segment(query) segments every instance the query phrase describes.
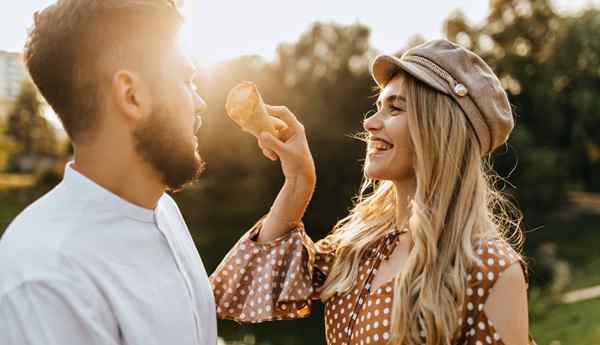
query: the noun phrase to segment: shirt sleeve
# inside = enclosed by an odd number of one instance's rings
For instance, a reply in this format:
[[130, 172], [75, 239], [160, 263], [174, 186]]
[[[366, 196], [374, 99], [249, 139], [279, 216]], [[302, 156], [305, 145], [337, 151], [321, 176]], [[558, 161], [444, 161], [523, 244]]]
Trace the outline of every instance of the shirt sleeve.
[[306, 234], [303, 223], [277, 239], [266, 243], [257, 243], [255, 239], [261, 229], [263, 217], [236, 243], [210, 277], [216, 301], [217, 316], [222, 319], [229, 319], [245, 323], [255, 323], [273, 320], [304, 318], [309, 315], [312, 300], [319, 298], [321, 288], [326, 279], [335, 255], [335, 247], [327, 237], [315, 243]]
[[85, 293], [74, 284], [66, 281], [36, 281], [23, 283], [0, 297], [0, 344], [7, 345], [68, 345], [91, 344], [115, 345], [119, 344], [117, 327], [107, 327], [108, 324], [98, 312], [97, 300], [89, 292]]
[[[485, 240], [479, 242], [475, 248], [478, 260], [469, 271], [467, 278], [466, 306], [463, 310], [463, 316], [460, 320], [462, 327], [462, 336], [465, 345], [489, 344], [496, 345], [504, 345], [503, 341], [484, 311], [484, 306], [493, 288], [500, 277], [512, 264], [518, 263], [523, 272], [526, 285], [529, 281], [527, 264], [523, 256], [515, 251], [509, 244], [499, 240]], [[535, 341], [530, 335], [528, 345], [534, 345]]]

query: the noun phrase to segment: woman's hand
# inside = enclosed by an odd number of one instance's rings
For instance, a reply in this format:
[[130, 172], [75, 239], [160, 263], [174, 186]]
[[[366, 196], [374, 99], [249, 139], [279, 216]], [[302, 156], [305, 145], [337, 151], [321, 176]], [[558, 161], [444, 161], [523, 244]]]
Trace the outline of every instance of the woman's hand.
[[279, 127], [281, 140], [267, 132], [264, 132], [259, 136], [258, 143], [266, 157], [272, 160], [281, 160], [282, 171], [286, 179], [293, 180], [299, 179], [309, 182], [314, 182], [316, 178], [314, 161], [308, 145], [304, 127], [297, 119], [295, 115], [285, 106], [267, 106], [270, 115], [282, 120], [287, 126], [286, 128]]
[[316, 181], [315, 165], [306, 138], [304, 127], [297, 119], [293, 113], [283, 106], [266, 106], [271, 115], [283, 121], [287, 127], [279, 129], [281, 140], [266, 132], [261, 133], [259, 137], [259, 145], [262, 149], [265, 156], [272, 160], [280, 160], [283, 173], [285, 177], [285, 182], [269, 212], [263, 221], [262, 226], [257, 238], [257, 242], [268, 242], [282, 235], [298, 225], [314, 192]]

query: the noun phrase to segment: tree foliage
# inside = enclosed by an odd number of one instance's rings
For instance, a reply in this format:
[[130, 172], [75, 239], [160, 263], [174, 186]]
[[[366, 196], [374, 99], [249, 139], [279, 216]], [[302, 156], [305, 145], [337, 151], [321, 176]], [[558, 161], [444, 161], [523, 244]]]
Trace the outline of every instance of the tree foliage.
[[56, 157], [59, 148], [55, 131], [49, 122], [43, 115], [43, 103], [35, 86], [29, 81], [24, 81], [20, 92], [11, 111], [8, 115], [5, 135], [17, 145], [16, 149], [12, 152], [11, 168], [16, 170], [18, 158], [33, 156], [37, 158], [50, 157]]
[[495, 0], [491, 2], [490, 14], [482, 24], [470, 24], [461, 12], [454, 13], [448, 20], [445, 27], [448, 38], [470, 47], [492, 65], [509, 93], [516, 115], [516, 130], [509, 141], [510, 151], [497, 154], [498, 170], [505, 172], [517, 168], [511, 180], [518, 187], [514, 191], [523, 205], [539, 220], [563, 201], [565, 190], [577, 190], [600, 191], [600, 161], [598, 154], [600, 143], [600, 99], [595, 95], [600, 85], [600, 43], [596, 35], [600, 27], [600, 13], [598, 9], [590, 8], [575, 16], [562, 15], [554, 10], [549, 0]]

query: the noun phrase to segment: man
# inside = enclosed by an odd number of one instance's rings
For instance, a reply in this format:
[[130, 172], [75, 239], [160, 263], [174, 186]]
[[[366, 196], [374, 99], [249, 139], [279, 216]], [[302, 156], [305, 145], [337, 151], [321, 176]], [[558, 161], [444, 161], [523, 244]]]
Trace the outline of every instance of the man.
[[177, 46], [176, 36], [182, 20], [173, 0], [60, 0], [36, 15], [25, 49], [24, 58], [30, 74], [41, 93], [59, 116], [73, 144], [74, 160], [66, 165], [64, 178], [60, 184], [24, 210], [9, 226], [0, 242], [0, 344], [61, 344], [196, 345], [217, 344], [214, 300], [204, 267], [177, 206], [165, 190], [178, 191], [201, 175], [203, 163], [197, 151], [196, 134], [205, 105], [194, 89], [194, 67]]

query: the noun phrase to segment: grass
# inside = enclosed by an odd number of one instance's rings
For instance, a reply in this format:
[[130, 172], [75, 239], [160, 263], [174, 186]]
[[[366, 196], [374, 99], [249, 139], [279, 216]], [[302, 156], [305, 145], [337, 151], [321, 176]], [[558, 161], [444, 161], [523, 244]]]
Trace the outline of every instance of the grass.
[[53, 186], [36, 185], [37, 178], [33, 175], [18, 175], [0, 174], [0, 237], [5, 229], [16, 216], [27, 206], [47, 192]]
[[27, 174], [0, 174], [0, 191], [12, 189], [18, 189], [25, 188], [33, 186], [36, 182], [36, 176]]
[[[571, 290], [584, 288], [596, 285], [600, 285], [600, 253], [597, 248], [600, 248], [600, 214], [580, 214], [572, 219], [564, 220], [557, 219], [548, 221], [542, 229], [527, 234], [527, 242], [531, 243], [540, 244], [547, 241], [555, 244], [558, 258], [569, 263], [571, 271], [571, 278], [566, 290]], [[535, 268], [536, 264], [535, 260], [532, 264], [533, 275], [535, 275]], [[527, 251], [528, 256], [534, 254]]]
[[531, 333], [538, 345], [600, 345], [600, 298], [590, 300], [577, 303], [557, 305], [550, 309], [545, 315], [540, 318], [530, 320], [531, 329]]
[[[528, 235], [528, 241], [540, 244], [543, 240], [553, 242], [556, 246], [558, 259], [568, 262], [570, 269], [570, 276], [564, 292], [600, 285], [600, 238], [600, 214], [581, 214], [572, 219], [550, 221], [542, 230], [534, 232]], [[531, 333], [538, 345], [600, 345], [600, 297], [572, 304], [560, 304], [552, 302], [552, 298], [548, 292], [544, 292], [541, 296], [536, 297], [530, 296], [530, 321]], [[535, 276], [535, 261], [532, 268]]]

